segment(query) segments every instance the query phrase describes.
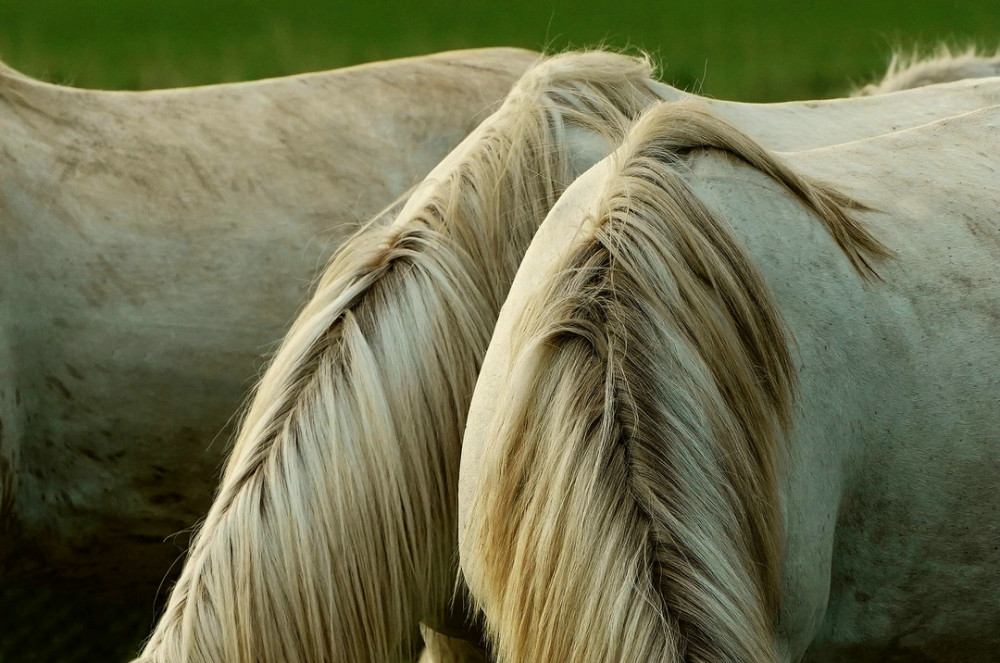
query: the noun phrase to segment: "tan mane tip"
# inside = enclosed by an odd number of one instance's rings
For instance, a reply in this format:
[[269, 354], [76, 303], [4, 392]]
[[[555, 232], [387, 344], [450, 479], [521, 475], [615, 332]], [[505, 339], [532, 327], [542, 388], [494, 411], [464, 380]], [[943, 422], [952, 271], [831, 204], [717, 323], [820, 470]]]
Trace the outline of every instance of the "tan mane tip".
[[976, 46], [961, 48], [942, 44], [928, 54], [918, 49], [914, 49], [909, 52], [899, 49], [893, 51], [885, 72], [878, 81], [867, 84], [853, 91], [851, 96], [869, 96], [972, 78], [1000, 76], [1000, 50], [990, 55], [982, 53]]

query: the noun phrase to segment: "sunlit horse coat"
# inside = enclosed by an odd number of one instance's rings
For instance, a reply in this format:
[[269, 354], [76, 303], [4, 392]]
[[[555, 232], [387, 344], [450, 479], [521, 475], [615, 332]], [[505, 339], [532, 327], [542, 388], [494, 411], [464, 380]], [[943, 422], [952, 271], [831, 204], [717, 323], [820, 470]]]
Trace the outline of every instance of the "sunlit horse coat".
[[[193, 548], [166, 612], [143, 655], [143, 660], [395, 660], [411, 653], [418, 618], [442, 626], [444, 603], [451, 592], [458, 441], [473, 380], [495, 315], [530, 235], [564, 186], [609, 149], [603, 139], [620, 140], [619, 127], [657, 96], [680, 98], [682, 94], [647, 80], [648, 69], [618, 55], [561, 56], [528, 72], [499, 111], [432, 173], [393, 223], [377, 222], [336, 257], [265, 376], [239, 436], [216, 502]], [[712, 102], [717, 111], [742, 117], [762, 142], [787, 148], [819, 145], [825, 127], [837, 142], [983, 105], [1000, 91], [995, 83], [958, 85], [876, 99], [755, 106]]]
[[474, 393], [463, 450], [460, 492], [460, 545], [465, 579], [485, 615], [499, 661], [843, 661], [993, 661], [1000, 643], [1000, 501], [995, 485], [1000, 472], [1000, 178], [1000, 107], [992, 107], [876, 138], [794, 154], [772, 155], [700, 106], [666, 104], [642, 118], [619, 151], [576, 181], [558, 202], [531, 244], [501, 314]]

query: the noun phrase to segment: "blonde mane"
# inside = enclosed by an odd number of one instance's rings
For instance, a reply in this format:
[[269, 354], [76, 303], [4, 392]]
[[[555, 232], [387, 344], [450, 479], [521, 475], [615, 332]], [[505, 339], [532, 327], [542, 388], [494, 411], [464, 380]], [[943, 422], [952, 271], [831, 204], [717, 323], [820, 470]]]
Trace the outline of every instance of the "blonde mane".
[[741, 133], [692, 103], [660, 104], [641, 118], [610, 161], [611, 172], [592, 200], [569, 255], [558, 263], [558, 271], [521, 302], [508, 302], [515, 325], [495, 407], [481, 442], [481, 455], [468, 510], [462, 568], [500, 662], [699, 661], [774, 661], [773, 627], [779, 600], [778, 576], [782, 536], [776, 479], [784, 436], [790, 425], [795, 377], [784, 323], [755, 266], [721, 219], [696, 197], [684, 180], [684, 154], [701, 148], [720, 149], [772, 175], [822, 220], [860, 272], [870, 274], [870, 260], [886, 252], [849, 214], [841, 195], [795, 174]]
[[930, 85], [967, 79], [1000, 76], [1000, 52], [991, 56], [981, 55], [975, 47], [957, 51], [946, 45], [942, 45], [929, 55], [922, 55], [915, 51], [908, 54], [900, 51], [893, 52], [886, 72], [878, 82], [868, 84], [854, 91], [853, 96], [865, 96], [881, 94]]
[[566, 136], [573, 127], [600, 133], [603, 127], [622, 127], [652, 100], [646, 61], [603, 52], [556, 56], [535, 66], [518, 82], [502, 106], [419, 186], [394, 223], [376, 220], [339, 250], [264, 376], [244, 420], [215, 501], [195, 541], [166, 610], [143, 653], [142, 660], [180, 662], [340, 661], [384, 663], [411, 655], [419, 636], [418, 621], [439, 622], [454, 588], [457, 472], [461, 437], [472, 388], [497, 314], [529, 239], [564, 187], [576, 176]]

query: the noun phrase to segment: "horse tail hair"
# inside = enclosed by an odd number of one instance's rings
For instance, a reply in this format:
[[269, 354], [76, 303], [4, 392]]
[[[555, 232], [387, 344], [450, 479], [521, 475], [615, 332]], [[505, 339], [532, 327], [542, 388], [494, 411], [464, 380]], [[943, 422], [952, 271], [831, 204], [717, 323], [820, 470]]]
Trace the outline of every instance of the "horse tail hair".
[[943, 44], [927, 56], [916, 51], [908, 53], [900, 51], [893, 52], [885, 74], [876, 82], [865, 85], [853, 92], [853, 96], [871, 96], [931, 85], [968, 79], [1000, 76], [1000, 50], [991, 56], [981, 54], [976, 47], [970, 47], [963, 50], [957, 50]]
[[217, 495], [163, 615], [142, 655], [151, 662], [384, 662], [409, 658], [419, 640], [418, 620], [436, 625], [453, 593], [456, 572], [457, 470], [466, 412], [477, 372], [499, 309], [522, 254], [538, 224], [575, 173], [567, 136], [572, 131], [624, 126], [652, 101], [647, 62], [610, 53], [553, 56], [527, 72], [501, 106], [418, 187], [393, 222], [378, 218], [347, 243], [332, 260], [261, 381], [239, 433]]
[[482, 610], [498, 661], [529, 663], [544, 661], [773, 662], [773, 641], [782, 535], [777, 484], [783, 437], [790, 426], [795, 377], [785, 326], [761, 276], [724, 221], [694, 195], [684, 179], [683, 152], [701, 148], [721, 149], [776, 176], [830, 227], [849, 213], [829, 191], [788, 173], [774, 158], [697, 106], [685, 102], [659, 105], [641, 118], [609, 162], [612, 170], [584, 212], [574, 241], [556, 267], [528, 297], [505, 305], [515, 323], [492, 412], [488, 412], [468, 505], [461, 566], [473, 598]]

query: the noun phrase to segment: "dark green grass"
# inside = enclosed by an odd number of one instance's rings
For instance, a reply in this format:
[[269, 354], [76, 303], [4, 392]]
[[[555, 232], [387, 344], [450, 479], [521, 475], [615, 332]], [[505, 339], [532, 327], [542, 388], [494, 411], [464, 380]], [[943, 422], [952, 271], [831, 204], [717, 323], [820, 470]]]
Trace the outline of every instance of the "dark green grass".
[[841, 95], [851, 83], [867, 81], [881, 72], [892, 47], [974, 42], [992, 51], [1000, 41], [1000, 15], [994, 2], [862, 0], [751, 3], [734, 0], [688, 0], [684, 2], [564, 0], [481, 3], [470, 0], [377, 1], [364, 3], [242, 0], [5, 0], [0, 5], [0, 58], [35, 77], [87, 87], [143, 89], [250, 79], [338, 67], [355, 63], [464, 47], [513, 45], [536, 49], [599, 44], [648, 49], [665, 64], [664, 79], [718, 97], [763, 101]]

